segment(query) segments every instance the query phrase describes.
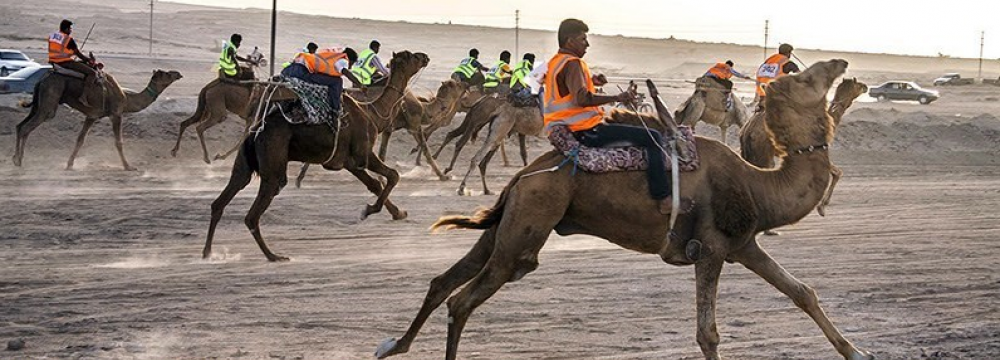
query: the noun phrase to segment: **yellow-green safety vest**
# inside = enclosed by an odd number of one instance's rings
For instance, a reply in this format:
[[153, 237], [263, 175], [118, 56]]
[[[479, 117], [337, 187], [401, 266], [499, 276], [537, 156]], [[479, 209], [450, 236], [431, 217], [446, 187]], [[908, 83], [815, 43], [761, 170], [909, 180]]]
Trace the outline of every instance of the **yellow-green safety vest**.
[[513, 71], [513, 74], [510, 83], [512, 87], [516, 84], [520, 83], [522, 87], [526, 88], [530, 87], [526, 79], [532, 69], [532, 63], [527, 60], [522, 60], [516, 67]]
[[454, 72], [464, 74], [467, 78], [471, 78], [478, 69], [474, 67], [473, 63], [475, 59], [471, 57], [467, 57], [460, 62], [459, 66], [455, 68]]
[[237, 48], [228, 41], [224, 41], [222, 51], [220, 55], [219, 62], [219, 66], [224, 72], [227, 76], [235, 76], [237, 73], [237, 65], [235, 59], [230, 59], [227, 55], [228, 49], [233, 49], [234, 56]]
[[370, 49], [366, 49], [360, 54], [354, 66], [349, 70], [360, 80], [363, 85], [370, 85], [372, 81], [372, 78], [376, 70], [376, 66], [374, 66], [373, 61], [376, 55], [374, 51]]
[[503, 67], [508, 64], [502, 60], [498, 60], [490, 70], [485, 76], [485, 82], [483, 85], [484, 88], [490, 88], [497, 87], [501, 82], [502, 79]]

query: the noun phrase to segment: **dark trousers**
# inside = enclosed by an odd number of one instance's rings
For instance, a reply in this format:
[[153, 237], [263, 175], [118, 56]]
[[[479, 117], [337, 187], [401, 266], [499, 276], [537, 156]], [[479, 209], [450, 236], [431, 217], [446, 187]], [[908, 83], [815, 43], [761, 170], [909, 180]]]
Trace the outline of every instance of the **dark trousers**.
[[60, 63], [57, 64], [64, 68], [78, 72], [85, 76], [85, 81], [89, 84], [96, 84], [96, 78], [97, 74], [95, 69], [85, 63], [81, 61], [67, 61]]
[[660, 200], [670, 196], [670, 181], [667, 175], [665, 158], [659, 146], [665, 146], [662, 136], [658, 131], [636, 126], [621, 124], [601, 124], [591, 129], [574, 133], [578, 139], [583, 145], [591, 147], [602, 147], [608, 144], [624, 141], [631, 145], [645, 148], [648, 162], [647, 174], [650, 194], [653, 199]]
[[334, 111], [339, 111], [341, 107], [341, 96], [343, 89], [343, 82], [342, 78], [323, 74], [316, 74], [310, 73], [304, 65], [297, 63], [293, 63], [281, 71], [281, 74], [287, 77], [293, 77], [308, 82], [320, 85], [324, 85], [328, 87], [328, 103]]

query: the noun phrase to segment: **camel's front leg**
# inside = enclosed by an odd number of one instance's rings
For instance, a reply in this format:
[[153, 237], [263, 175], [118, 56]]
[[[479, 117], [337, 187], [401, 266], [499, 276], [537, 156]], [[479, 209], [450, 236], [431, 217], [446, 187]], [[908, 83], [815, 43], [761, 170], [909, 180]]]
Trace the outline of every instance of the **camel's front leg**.
[[124, 155], [123, 150], [122, 118], [120, 115], [112, 115], [111, 117], [112, 127], [115, 138], [115, 144], [118, 154], [123, 165], [123, 168], [127, 171], [133, 171], [137, 170], [136, 168], [131, 166], [127, 161]]
[[422, 129], [418, 128], [413, 134], [417, 142], [418, 152], [418, 166], [419, 164], [419, 158], [422, 153], [423, 155], [434, 172], [439, 178], [439, 180], [444, 181], [450, 180], [450, 177], [442, 173], [427, 146], [426, 138]]
[[836, 185], [839, 181], [843, 174], [842, 170], [838, 167], [834, 165], [831, 165], [831, 181], [825, 192], [823, 197], [820, 203], [817, 207], [817, 211], [820, 216], [825, 216], [825, 207], [829, 205], [832, 193]]
[[814, 320], [837, 351], [847, 360], [874, 360], [874, 356], [859, 350], [849, 341], [845, 338], [827, 316], [819, 304], [818, 296], [812, 288], [798, 280], [784, 269], [755, 242], [748, 245], [733, 257], [734, 259], [761, 277], [791, 299], [794, 303]]
[[724, 260], [712, 255], [703, 259], [695, 264], [696, 277], [697, 341], [704, 355], [706, 360], [722, 360], [718, 352], [719, 336], [715, 319], [719, 276], [721, 272]]
[[84, 121], [83, 126], [80, 132], [75, 146], [70, 158], [67, 163], [67, 170], [71, 170], [73, 168], [75, 159], [78, 155], [80, 150], [82, 147], [86, 137], [88, 135], [89, 131], [94, 124], [98, 119], [93, 117], [87, 117]]

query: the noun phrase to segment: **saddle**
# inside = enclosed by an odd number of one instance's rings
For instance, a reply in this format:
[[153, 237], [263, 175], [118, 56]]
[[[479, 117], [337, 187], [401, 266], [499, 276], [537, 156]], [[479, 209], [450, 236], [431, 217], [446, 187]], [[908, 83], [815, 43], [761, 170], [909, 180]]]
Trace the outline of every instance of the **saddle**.
[[83, 80], [86, 77], [83, 73], [63, 67], [56, 63], [52, 64], [53, 73], [74, 78]]
[[[593, 148], [581, 144], [567, 126], [558, 125], [552, 127], [548, 138], [551, 143], [570, 160], [574, 161], [574, 165], [586, 172], [599, 173], [646, 170], [648, 164], [645, 149], [624, 143], [617, 143], [612, 147]], [[678, 158], [679, 171], [693, 171], [699, 167], [699, 158], [696, 150], [693, 131], [687, 126], [678, 126], [678, 146], [684, 146], [689, 158]], [[674, 154], [664, 154], [667, 159], [667, 168], [670, 169], [670, 157]], [[666, 133], [665, 137], [672, 136]], [[652, 151], [659, 151], [657, 148]]]

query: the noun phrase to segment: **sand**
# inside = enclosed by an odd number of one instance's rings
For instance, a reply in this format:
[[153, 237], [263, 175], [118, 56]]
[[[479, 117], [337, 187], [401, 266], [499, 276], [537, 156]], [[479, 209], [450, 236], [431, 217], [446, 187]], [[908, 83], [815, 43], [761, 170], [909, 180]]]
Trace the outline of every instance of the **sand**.
[[[92, 19], [101, 22], [87, 48], [98, 53], [126, 87], [143, 88], [153, 68], [179, 69], [185, 76], [151, 107], [126, 119], [126, 154], [140, 172], [121, 171], [106, 119], [95, 126], [74, 171], [62, 171], [83, 118], [66, 107], [30, 136], [23, 168], [12, 167], [14, 128], [28, 113], [15, 105], [23, 96], [0, 96], [0, 214], [0, 343], [23, 338], [24, 350], [0, 352], [0, 359], [357, 359], [370, 357], [381, 339], [401, 336], [419, 307], [430, 280], [463, 255], [479, 235], [475, 230], [430, 234], [426, 228], [441, 215], [464, 214], [493, 203], [495, 196], [455, 196], [460, 178], [441, 183], [426, 167], [415, 167], [408, 151], [415, 142], [406, 134], [394, 135], [388, 162], [404, 175], [392, 197], [411, 217], [393, 222], [385, 212], [360, 222], [360, 209], [375, 198], [347, 173], [313, 170], [301, 189], [286, 187], [261, 220], [272, 250], [292, 258], [291, 263], [267, 263], [241, 221], [255, 194], [256, 180], [233, 201], [219, 226], [212, 260], [200, 259], [211, 203], [227, 182], [231, 160], [204, 165], [193, 134], [186, 135], [177, 158], [169, 156], [178, 123], [194, 110], [196, 91], [211, 79], [218, 39], [239, 30], [249, 46], [265, 44], [267, 13], [163, 4], [155, 60], [146, 57], [146, 17], [137, 1], [54, 1], [54, 6], [72, 7], [83, 32]], [[926, 107], [912, 102], [878, 103], [864, 95], [845, 116], [830, 154], [845, 173], [825, 218], [814, 215], [759, 242], [792, 273], [816, 289], [828, 314], [850, 340], [882, 359], [1000, 359], [1000, 215], [1000, 88], [991, 86], [941, 87], [942, 99]], [[702, 359], [695, 337], [693, 268], [668, 266], [654, 256], [633, 253], [592, 237], [551, 235], [537, 271], [507, 286], [475, 312], [463, 336], [461, 359]], [[720, 286], [718, 315], [722, 355], [732, 359], [840, 359], [812, 321], [783, 296], [745, 268], [727, 265]], [[327, 37], [320, 41], [362, 44], [377, 36], [387, 52], [406, 48], [429, 53], [433, 62], [412, 85], [430, 92], [470, 45], [492, 54], [509, 38], [510, 30], [458, 26], [391, 23], [282, 14], [281, 55], [286, 56], [320, 28]], [[669, 106], [677, 106], [693, 90], [689, 80], [722, 56], [747, 65], [759, 60], [758, 47], [598, 36], [593, 38], [592, 64], [616, 79], [656, 78]], [[816, 60], [842, 56], [852, 62], [849, 73], [872, 86], [892, 78], [928, 83], [941, 72], [974, 70], [974, 60], [800, 51], [799, 57]], [[5, 47], [25, 48], [39, 56], [43, 38], [59, 20], [47, 4], [21, 3], [0, 14], [0, 35]], [[438, 310], [404, 359], [441, 358], [445, 349], [446, 311]], [[208, 131], [210, 151], [220, 151], [237, 137], [242, 121], [233, 120]], [[551, 32], [523, 31], [521, 45], [541, 54], [555, 45]], [[498, 191], [517, 169], [495, 161], [486, 180]], [[462, 153], [455, 175], [463, 175], [478, 143]], [[545, 140], [529, 140], [530, 159], [550, 149]], [[701, 124], [698, 134], [718, 138], [718, 130]], [[435, 149], [443, 136], [443, 130], [429, 140]], [[475, 173], [469, 186], [482, 194]], [[751, 88], [742, 82], [737, 91], [747, 95]], [[738, 147], [735, 134], [729, 134], [729, 146]]]

